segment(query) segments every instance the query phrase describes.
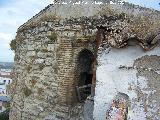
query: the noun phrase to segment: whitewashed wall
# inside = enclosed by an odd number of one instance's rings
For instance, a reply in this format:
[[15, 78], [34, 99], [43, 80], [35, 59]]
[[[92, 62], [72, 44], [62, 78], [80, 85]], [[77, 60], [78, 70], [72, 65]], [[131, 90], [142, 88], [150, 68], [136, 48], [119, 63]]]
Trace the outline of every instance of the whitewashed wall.
[[0, 95], [6, 95], [7, 94], [7, 90], [6, 85], [8, 85], [12, 83], [12, 79], [10, 78], [8, 78], [0, 77]]
[[[138, 46], [128, 46], [130, 47], [120, 49], [116, 49], [112, 48], [108, 54], [108, 50], [107, 50], [98, 56], [97, 78], [96, 85], [94, 103], [94, 119], [97, 120], [105, 120], [107, 108], [108, 110], [110, 106], [113, 99], [116, 95], [119, 92], [124, 93], [128, 95], [131, 101], [131, 107], [129, 108], [128, 119], [131, 120], [146, 120], [146, 112], [144, 112], [144, 108], [140, 105], [142, 101], [137, 102], [135, 101], [137, 98], [137, 94], [134, 88], [138, 86], [141, 90], [148, 87], [147, 80], [145, 77], [141, 76], [137, 76], [137, 70], [135, 69], [128, 70], [126, 69], [119, 69], [120, 65], [129, 66], [127, 67], [133, 66], [134, 60], [146, 55], [160, 55], [160, 48], [158, 47], [150, 51], [146, 52], [145, 52]], [[153, 92], [154, 91], [143, 91], [149, 94]], [[132, 90], [129, 90], [129, 86], [130, 88], [132, 85]], [[154, 120], [156, 120], [157, 116], [155, 116]]]

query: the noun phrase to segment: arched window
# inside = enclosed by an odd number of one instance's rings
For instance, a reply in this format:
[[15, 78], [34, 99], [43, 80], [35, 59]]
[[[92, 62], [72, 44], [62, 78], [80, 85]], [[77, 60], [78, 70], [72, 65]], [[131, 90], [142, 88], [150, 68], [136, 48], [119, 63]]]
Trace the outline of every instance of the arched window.
[[78, 89], [77, 94], [78, 92], [78, 97], [79, 101], [84, 101], [91, 93], [92, 82], [93, 70], [93, 66], [94, 56], [92, 52], [86, 49], [82, 50], [79, 54], [78, 59], [78, 67], [77, 65], [79, 77], [77, 78], [79, 79], [78, 82]]

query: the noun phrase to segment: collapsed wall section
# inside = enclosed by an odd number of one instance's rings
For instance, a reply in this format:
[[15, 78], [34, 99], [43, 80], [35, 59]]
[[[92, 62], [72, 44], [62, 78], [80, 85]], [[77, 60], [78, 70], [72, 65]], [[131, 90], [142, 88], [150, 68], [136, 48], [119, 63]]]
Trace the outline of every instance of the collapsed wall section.
[[[119, 117], [130, 120], [132, 119], [137, 120], [143, 119], [144, 120], [156, 119], [160, 119], [159, 112], [159, 87], [158, 87], [160, 83], [159, 78], [160, 80], [159, 70], [160, 64], [159, 59], [160, 54], [159, 53], [160, 51], [158, 47], [150, 51], [145, 52], [138, 46], [128, 46], [127, 48], [123, 48], [119, 49], [110, 48], [104, 51], [100, 54], [98, 58], [97, 79], [95, 91], [96, 91], [95, 95], [94, 108], [94, 120], [105, 119], [115, 119]], [[123, 96], [117, 97], [120, 93]], [[128, 95], [128, 100], [124, 97]], [[127, 104], [124, 102], [128, 102]]]

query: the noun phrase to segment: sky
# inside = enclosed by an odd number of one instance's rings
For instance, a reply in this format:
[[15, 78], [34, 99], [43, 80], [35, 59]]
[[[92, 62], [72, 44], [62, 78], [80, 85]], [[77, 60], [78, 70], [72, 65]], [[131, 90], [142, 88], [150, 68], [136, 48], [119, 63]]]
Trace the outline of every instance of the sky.
[[[9, 44], [12, 39], [14, 39], [18, 27], [24, 23], [41, 10], [51, 3], [53, 3], [53, 0], [0, 0], [0, 14], [1, 12], [0, 19], [0, 62], [13, 62], [14, 58], [14, 52], [10, 50], [10, 48]], [[124, 0], [138, 5], [140, 5], [146, 7], [152, 8], [156, 9], [160, 11], [160, 0]]]

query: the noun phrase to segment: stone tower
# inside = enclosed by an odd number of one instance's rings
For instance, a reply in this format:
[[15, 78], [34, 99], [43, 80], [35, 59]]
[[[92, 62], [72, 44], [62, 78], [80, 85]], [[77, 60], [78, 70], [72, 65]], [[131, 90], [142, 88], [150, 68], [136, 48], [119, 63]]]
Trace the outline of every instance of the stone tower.
[[158, 34], [159, 34], [157, 27], [160, 23], [156, 20], [160, 18], [160, 15], [158, 11], [148, 9], [126, 3], [122, 4], [117, 3], [113, 5], [108, 4], [108, 2], [102, 1], [103, 4], [96, 4], [94, 0], [82, 1], [76, 2], [76, 0], [71, 2], [66, 0], [65, 1], [49, 5], [43, 10], [36, 15], [21, 26], [18, 29], [16, 37], [11, 43], [11, 47], [15, 50], [15, 65], [14, 70], [15, 74], [13, 83], [11, 87], [12, 101], [10, 115], [10, 120], [68, 120], [83, 119], [84, 102], [88, 96], [94, 97], [96, 91], [95, 87], [96, 83], [96, 68], [98, 65], [97, 58], [98, 54], [102, 54], [105, 50], [111, 47], [118, 49], [128, 45], [130, 40], [135, 41], [145, 50], [150, 50], [156, 46], [159, 38]]

